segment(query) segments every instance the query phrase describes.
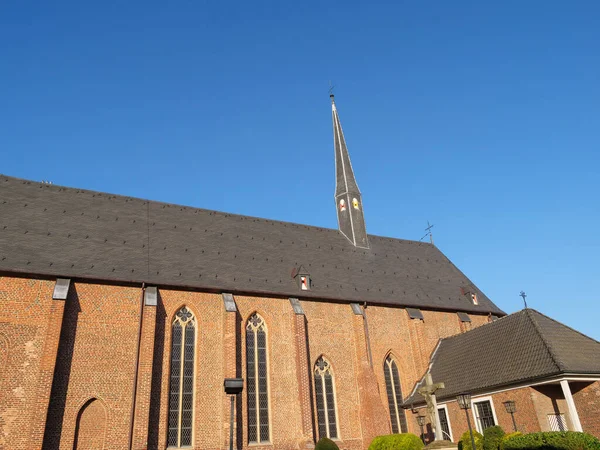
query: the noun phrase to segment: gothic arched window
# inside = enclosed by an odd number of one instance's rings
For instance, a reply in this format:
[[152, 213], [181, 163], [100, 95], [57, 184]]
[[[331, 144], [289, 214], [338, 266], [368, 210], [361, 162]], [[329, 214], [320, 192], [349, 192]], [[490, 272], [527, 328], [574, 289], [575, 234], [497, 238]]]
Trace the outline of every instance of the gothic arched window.
[[266, 325], [262, 317], [255, 313], [249, 319], [246, 328], [247, 395], [248, 403], [248, 439], [249, 443], [258, 443], [269, 442], [270, 438], [269, 431], [269, 409], [268, 386], [267, 351]]
[[172, 447], [192, 446], [193, 401], [194, 393], [194, 372], [196, 319], [189, 309], [184, 306], [176, 314], [172, 324], [171, 358], [168, 425], [168, 439], [167, 446]]
[[334, 388], [333, 372], [330, 364], [322, 355], [317, 361], [314, 368], [314, 376], [316, 400], [319, 438], [326, 437], [332, 439], [338, 438]]
[[400, 405], [401, 405], [403, 400], [399, 376], [398, 369], [395, 361], [390, 355], [386, 359], [384, 366], [384, 371], [385, 379], [392, 431], [394, 434], [407, 432], [407, 425], [405, 412]]

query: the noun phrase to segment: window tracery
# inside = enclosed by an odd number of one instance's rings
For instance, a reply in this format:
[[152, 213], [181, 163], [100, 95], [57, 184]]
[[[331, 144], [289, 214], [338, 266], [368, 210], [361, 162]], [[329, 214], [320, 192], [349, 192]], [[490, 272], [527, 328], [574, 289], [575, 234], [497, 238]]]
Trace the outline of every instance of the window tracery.
[[318, 426], [319, 438], [326, 437], [332, 439], [338, 438], [335, 402], [333, 370], [330, 364], [322, 355], [315, 364], [314, 369], [314, 376]]
[[246, 328], [246, 347], [247, 381], [248, 419], [248, 439], [249, 443], [260, 443], [269, 442], [270, 438], [269, 423], [268, 373], [267, 360], [267, 340], [266, 325], [263, 318], [259, 315], [255, 313], [248, 320]]
[[405, 412], [401, 405], [403, 400], [398, 369], [396, 363], [390, 354], [386, 359], [384, 365], [384, 372], [385, 380], [392, 431], [394, 434], [407, 432], [407, 425]]
[[192, 446], [193, 405], [194, 389], [194, 367], [195, 351], [196, 321], [192, 312], [185, 305], [176, 313], [172, 325], [171, 360], [168, 425], [168, 433], [167, 446], [172, 447]]

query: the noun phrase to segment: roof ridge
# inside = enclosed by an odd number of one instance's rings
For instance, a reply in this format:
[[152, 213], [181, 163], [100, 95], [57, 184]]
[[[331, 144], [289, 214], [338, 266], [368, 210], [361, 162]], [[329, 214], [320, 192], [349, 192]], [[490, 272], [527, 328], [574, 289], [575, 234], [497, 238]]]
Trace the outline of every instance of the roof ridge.
[[531, 322], [536, 332], [542, 341], [552, 360], [554, 364], [555, 364], [559, 371], [564, 371], [564, 365], [560, 361], [549, 341], [545, 337], [539, 325], [533, 316], [531, 311], [536, 311], [525, 307], [524, 312]]
[[597, 340], [561, 322], [543, 313], [533, 308], [529, 308], [531, 311], [536, 313], [551, 321], [560, 325], [594, 342], [600, 344], [600, 341]]
[[[56, 184], [48, 184], [41, 182], [12, 176], [0, 173], [0, 177], [3, 177], [9, 180], [38, 185], [78, 192], [83, 192], [93, 194], [98, 194], [145, 202], [182, 208], [188, 208], [194, 210], [233, 216], [241, 218], [266, 221], [265, 222], [302, 227], [306, 227], [317, 230], [339, 233], [339, 229], [318, 226], [295, 222], [273, 219], [230, 212], [216, 210], [181, 204], [122, 194], [107, 192], [84, 188], [80, 188]], [[368, 234], [369, 238], [384, 239], [413, 243], [426, 246], [436, 247], [430, 243], [421, 241], [400, 238], [388, 236], [383, 236], [372, 234]]]

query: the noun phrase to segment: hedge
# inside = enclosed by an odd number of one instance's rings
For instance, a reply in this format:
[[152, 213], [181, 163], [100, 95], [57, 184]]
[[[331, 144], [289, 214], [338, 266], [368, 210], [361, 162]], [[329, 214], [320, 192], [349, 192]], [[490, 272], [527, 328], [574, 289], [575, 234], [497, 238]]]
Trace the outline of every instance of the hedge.
[[401, 434], [396, 434], [380, 436], [376, 437], [371, 443], [368, 450], [420, 450], [425, 446], [419, 437], [411, 433], [403, 433]]
[[516, 432], [509, 433], [504, 435], [500, 444], [500, 450], [504, 450], [506, 441], [513, 438], [514, 437], [521, 436], [524, 434], [516, 430]]
[[591, 435], [584, 433], [566, 431], [568, 432], [542, 432], [512, 437], [506, 440], [503, 444], [505, 450], [596, 450], [600, 450], [600, 440]]
[[499, 450], [502, 440], [502, 439], [505, 434], [504, 430], [499, 426], [492, 426], [485, 429], [483, 435], [483, 446], [484, 450]]
[[475, 443], [476, 449], [472, 449], [471, 437], [469, 431], [467, 431], [462, 435], [458, 445], [458, 450], [483, 450], [483, 436], [477, 431], [473, 430], [473, 435]]
[[336, 444], [336, 443], [329, 439], [324, 437], [320, 439], [316, 445], [315, 450], [339, 450], [339, 448]]

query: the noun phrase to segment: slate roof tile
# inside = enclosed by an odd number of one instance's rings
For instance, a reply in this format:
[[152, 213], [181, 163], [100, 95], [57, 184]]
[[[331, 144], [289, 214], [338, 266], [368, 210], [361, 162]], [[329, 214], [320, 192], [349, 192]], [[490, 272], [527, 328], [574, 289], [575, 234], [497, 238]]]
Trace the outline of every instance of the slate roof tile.
[[[437, 392], [437, 398], [441, 400], [456, 397], [459, 393], [467, 391], [473, 393], [484, 392], [497, 388], [545, 378], [563, 373], [600, 375], [600, 343], [532, 309], [525, 309], [459, 335], [441, 339], [431, 358], [430, 370], [434, 382], [445, 382], [445, 388]], [[406, 405], [423, 403], [423, 397], [416, 392], [423, 383], [423, 378], [415, 387], [404, 403]]]
[[[356, 249], [336, 230], [263, 219], [28, 181], [0, 175], [0, 271], [124, 282], [145, 282], [149, 284], [223, 291], [383, 304], [500, 315], [505, 314], [432, 244], [369, 235], [370, 249]], [[300, 291], [290, 274], [301, 264], [310, 272], [312, 283], [311, 291]], [[479, 297], [479, 305], [474, 305], [460, 290], [470, 285]]]

